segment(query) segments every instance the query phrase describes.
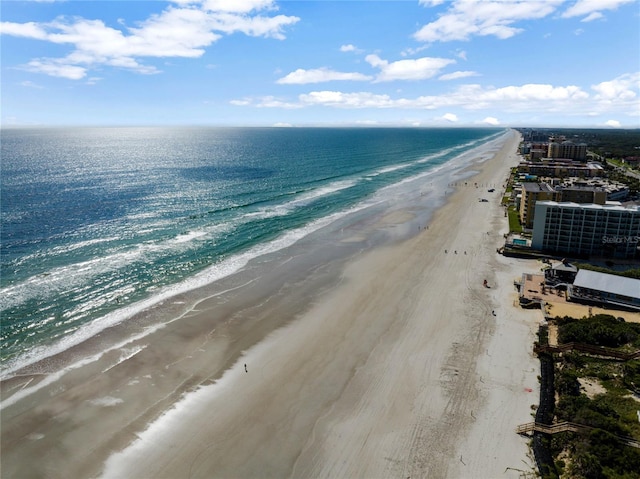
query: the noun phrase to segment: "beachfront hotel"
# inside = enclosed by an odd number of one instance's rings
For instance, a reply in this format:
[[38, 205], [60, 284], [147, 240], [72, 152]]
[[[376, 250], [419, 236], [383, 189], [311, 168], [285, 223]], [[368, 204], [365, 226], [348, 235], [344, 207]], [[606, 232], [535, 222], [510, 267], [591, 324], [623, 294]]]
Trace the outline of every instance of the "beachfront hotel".
[[535, 212], [535, 206], [538, 202], [546, 200], [557, 200], [557, 193], [551, 186], [546, 183], [527, 182], [522, 184], [522, 196], [519, 213], [521, 223], [525, 229], [529, 229], [533, 227], [533, 224]]
[[543, 201], [547, 200], [551, 201], [577, 203], [590, 203], [603, 205], [610, 200], [608, 190], [594, 184], [588, 184], [584, 182], [569, 182], [553, 186], [546, 182], [538, 183], [522, 183], [522, 197], [520, 205], [520, 220], [524, 228], [530, 229], [533, 227], [535, 219], [535, 207], [538, 201]]
[[585, 160], [587, 153], [587, 145], [583, 143], [576, 144], [570, 141], [555, 142], [553, 137], [548, 145], [547, 158], [559, 158], [579, 160]]
[[604, 205], [575, 203], [571, 202], [538, 201], [535, 206], [535, 214], [531, 246], [536, 250], [584, 257], [595, 256], [626, 259], [640, 258], [640, 206], [625, 208], [616, 202], [608, 202]]
[[518, 172], [543, 177], [581, 177], [588, 178], [599, 177], [604, 174], [604, 168], [599, 163], [591, 162], [584, 163], [575, 160], [565, 159], [543, 158], [537, 161], [525, 160], [521, 161], [518, 166]]

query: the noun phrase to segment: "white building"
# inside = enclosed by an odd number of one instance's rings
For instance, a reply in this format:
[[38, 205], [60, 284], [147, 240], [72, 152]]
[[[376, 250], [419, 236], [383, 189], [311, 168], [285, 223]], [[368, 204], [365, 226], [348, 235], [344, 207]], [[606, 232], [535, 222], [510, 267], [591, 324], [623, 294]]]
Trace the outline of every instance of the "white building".
[[560, 203], [553, 201], [537, 201], [535, 208], [532, 241], [531, 245], [533, 249], [576, 257], [596, 256], [631, 259], [640, 257], [640, 206], [625, 208], [616, 202], [608, 202], [604, 205], [573, 203]]

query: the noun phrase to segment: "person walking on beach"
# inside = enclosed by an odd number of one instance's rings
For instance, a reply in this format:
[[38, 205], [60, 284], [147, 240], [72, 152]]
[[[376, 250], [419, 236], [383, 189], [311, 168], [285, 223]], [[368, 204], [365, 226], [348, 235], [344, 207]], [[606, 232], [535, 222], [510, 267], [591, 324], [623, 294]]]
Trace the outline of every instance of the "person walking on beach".
[[246, 374], [248, 372], [247, 368], [247, 364], [245, 362], [244, 367]]

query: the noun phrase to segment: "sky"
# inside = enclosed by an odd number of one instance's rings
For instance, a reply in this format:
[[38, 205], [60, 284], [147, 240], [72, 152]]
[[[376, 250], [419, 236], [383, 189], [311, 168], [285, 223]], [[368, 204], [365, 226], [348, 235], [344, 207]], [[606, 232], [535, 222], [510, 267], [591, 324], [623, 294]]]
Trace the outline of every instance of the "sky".
[[455, 126], [640, 128], [640, 0], [349, 0], [331, 1], [323, 0], [25, 1], [1, 0], [0, 5], [1, 127], [31, 126], [192, 125], [231, 126], [392, 126], [447, 127]]

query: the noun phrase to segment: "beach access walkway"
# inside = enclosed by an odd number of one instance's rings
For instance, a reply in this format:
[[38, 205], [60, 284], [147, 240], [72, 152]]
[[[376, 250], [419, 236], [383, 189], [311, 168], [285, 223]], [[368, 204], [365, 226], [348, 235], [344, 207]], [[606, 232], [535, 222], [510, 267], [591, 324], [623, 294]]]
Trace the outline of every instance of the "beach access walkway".
[[[537, 422], [532, 422], [520, 425], [516, 429], [516, 433], [522, 435], [527, 435], [534, 432], [538, 432], [551, 435], [564, 432], [573, 432], [582, 433], [591, 431], [597, 428], [585, 425], [565, 421], [551, 425], [548, 425]], [[621, 443], [631, 447], [640, 448], [640, 441], [632, 438], [609, 433], [618, 439]]]
[[633, 352], [624, 352], [619, 350], [582, 343], [571, 342], [555, 345], [538, 345], [534, 346], [534, 353], [561, 353], [569, 351], [577, 351], [594, 356], [604, 357], [618, 360], [627, 361], [640, 358], [640, 350]]

